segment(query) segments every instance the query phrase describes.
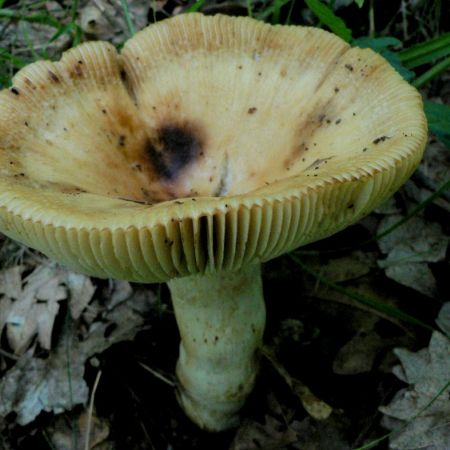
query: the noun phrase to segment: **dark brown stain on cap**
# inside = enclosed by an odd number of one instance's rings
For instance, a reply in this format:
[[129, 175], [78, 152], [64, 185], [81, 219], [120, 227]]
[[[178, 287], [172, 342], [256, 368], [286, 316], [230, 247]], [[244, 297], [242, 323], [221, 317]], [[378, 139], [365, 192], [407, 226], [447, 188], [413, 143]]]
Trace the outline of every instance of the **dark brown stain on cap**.
[[146, 148], [146, 152], [156, 172], [163, 178], [167, 180], [175, 180], [185, 168], [204, 155], [204, 140], [201, 134], [196, 127], [190, 124], [165, 124], [160, 127], [157, 133], [157, 138], [149, 142]]

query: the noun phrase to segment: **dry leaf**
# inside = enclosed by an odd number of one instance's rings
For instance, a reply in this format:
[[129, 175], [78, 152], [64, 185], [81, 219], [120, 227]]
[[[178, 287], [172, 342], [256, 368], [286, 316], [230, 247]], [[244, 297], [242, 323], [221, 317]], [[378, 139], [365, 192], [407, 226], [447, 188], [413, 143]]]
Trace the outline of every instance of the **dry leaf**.
[[[450, 238], [444, 234], [439, 224], [425, 221], [423, 218], [416, 216], [378, 241], [381, 251], [387, 255], [386, 259], [378, 261], [378, 265], [385, 270], [386, 275], [397, 282], [414, 289], [426, 295], [433, 297], [436, 293], [436, 283], [433, 275], [427, 263], [432, 262], [438, 262], [444, 259]], [[384, 218], [381, 222], [377, 233], [382, 232], [402, 219], [401, 215], [395, 215]]]
[[[104, 419], [98, 418], [94, 412], [90, 418], [86, 410], [75, 418], [65, 415], [61, 415], [56, 418], [50, 426], [46, 428], [47, 434], [54, 448], [58, 450], [114, 450], [112, 443], [107, 441], [110, 432], [108, 422]], [[90, 419], [90, 431], [89, 436], [88, 445], [86, 448], [86, 435], [88, 428], [88, 422]]]
[[122, 302], [126, 300], [133, 294], [133, 290], [129, 282], [122, 280], [111, 280], [111, 295], [109, 296], [109, 300], [107, 306], [108, 309], [113, 309], [117, 305]]
[[[61, 52], [69, 45], [70, 39], [69, 33], [61, 33], [55, 37], [57, 29], [53, 26], [31, 20], [11, 20], [2, 30], [2, 46], [15, 56], [22, 59], [30, 61], [40, 59], [40, 54], [47, 59], [59, 57]], [[40, 4], [30, 0], [18, 2], [11, 2], [8, 6], [8, 8], [15, 11], [18, 15], [30, 16], [47, 13], [57, 20], [63, 21], [68, 16], [67, 9], [64, 9], [57, 1], [42, 2]]]
[[85, 356], [77, 351], [76, 343], [72, 334], [64, 336], [59, 348], [46, 359], [33, 358], [31, 350], [22, 356], [12, 369], [7, 372], [0, 381], [0, 416], [5, 416], [14, 411], [17, 415], [16, 422], [21, 425], [25, 425], [33, 421], [41, 411], [53, 412], [57, 414], [72, 409], [75, 405], [87, 402], [88, 388], [83, 378]]
[[379, 352], [391, 344], [391, 340], [383, 339], [373, 330], [366, 331], [362, 330], [356, 333], [338, 352], [333, 362], [333, 372], [340, 375], [353, 375], [368, 372], [372, 369], [374, 361]]
[[350, 280], [367, 275], [376, 262], [376, 257], [374, 253], [357, 251], [353, 251], [350, 255], [332, 259], [319, 265], [321, 277], [322, 276], [334, 282], [341, 282]]
[[428, 189], [434, 191], [448, 179], [448, 172], [450, 165], [450, 153], [448, 148], [441, 142], [436, 139], [428, 144], [423, 160], [418, 169], [418, 173], [424, 178], [424, 183]]
[[429, 347], [416, 353], [398, 348], [395, 352], [401, 362], [401, 367], [397, 367], [394, 373], [410, 386], [399, 391], [389, 405], [379, 408], [385, 414], [383, 425], [387, 428], [398, 432], [393, 434], [390, 440], [390, 448], [404, 450], [424, 449], [431, 450], [437, 450], [450, 448], [450, 404], [449, 400], [450, 386], [441, 391], [450, 380], [450, 339], [438, 332], [433, 332]]
[[440, 311], [436, 320], [436, 323], [447, 336], [450, 337], [450, 302], [445, 302]]
[[297, 433], [284, 424], [280, 422], [272, 416], [266, 416], [264, 425], [253, 421], [246, 421], [240, 426], [230, 447], [230, 450], [251, 450], [255, 449], [274, 450], [283, 450], [288, 445], [298, 441]]
[[352, 447], [346, 442], [345, 437], [348, 432], [349, 424], [347, 419], [340, 413], [334, 412], [326, 421], [316, 421], [309, 417], [301, 421], [293, 421], [290, 426], [292, 430], [297, 431], [298, 441], [292, 445], [292, 449], [305, 450], [350, 450]]
[[[0, 381], [0, 416], [5, 416], [14, 411], [17, 415], [17, 423], [25, 425], [31, 422], [42, 411], [53, 412], [57, 414], [71, 409], [78, 404], [85, 404], [88, 399], [88, 388], [84, 380], [84, 367], [85, 361], [95, 354], [102, 352], [115, 343], [126, 340], [133, 339], [137, 332], [142, 329], [145, 317], [153, 306], [153, 296], [147, 291], [136, 291], [134, 296], [127, 302], [122, 303], [112, 310], [105, 313], [101, 322], [94, 322], [85, 337], [81, 341], [69, 317], [56, 347], [50, 354], [47, 359], [40, 359], [32, 356], [31, 350], [23, 355], [18, 361], [3, 377]], [[108, 329], [108, 336], [104, 337]]]
[[[18, 274], [23, 272], [24, 268], [18, 269], [9, 269], [7, 273], [13, 277], [14, 288], [9, 284], [4, 288], [0, 288], [1, 292], [5, 291], [5, 296], [0, 300], [3, 305], [1, 309], [0, 324], [6, 325], [6, 335], [10, 346], [16, 354], [21, 354], [27, 350], [36, 335], [39, 343], [43, 349], [50, 349], [54, 321], [59, 309], [59, 302], [67, 297], [66, 287], [62, 285], [64, 276], [55, 264], [47, 262], [37, 267], [28, 277], [21, 281], [21, 287], [19, 291], [17, 278]], [[10, 297], [6, 295], [7, 291], [17, 297]]]
[[[101, 40], [106, 40], [115, 44], [123, 43], [129, 35], [128, 28], [123, 8], [121, 2], [109, 0], [98, 0], [94, 2], [90, 1], [82, 1], [82, 7], [80, 11], [79, 18], [80, 27], [89, 38]], [[142, 0], [128, 0], [127, 3], [131, 20], [136, 30], [144, 28], [148, 24], [147, 16], [150, 6], [150, 2]]]
[[71, 312], [72, 318], [77, 319], [79, 318], [84, 310], [92, 299], [95, 291], [95, 287], [89, 277], [85, 275], [67, 271], [67, 275], [65, 281], [70, 292], [69, 306]]
[[22, 289], [22, 274], [26, 267], [22, 265], [16, 265], [16, 266], [0, 271], [0, 293], [10, 298], [17, 298], [20, 296]]
[[317, 420], [324, 420], [328, 418], [332, 412], [332, 408], [326, 403], [315, 396], [305, 384], [291, 376], [285, 368], [277, 359], [272, 350], [266, 347], [263, 352], [264, 356], [269, 360], [272, 365], [283, 378], [288, 385], [300, 400], [307, 413]]

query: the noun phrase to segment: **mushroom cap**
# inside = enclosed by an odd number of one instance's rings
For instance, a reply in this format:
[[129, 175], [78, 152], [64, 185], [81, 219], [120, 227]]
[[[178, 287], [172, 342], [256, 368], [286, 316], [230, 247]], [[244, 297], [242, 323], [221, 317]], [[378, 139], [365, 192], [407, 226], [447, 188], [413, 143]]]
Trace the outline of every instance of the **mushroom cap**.
[[426, 143], [427, 127], [419, 93], [401, 78], [385, 59], [368, 49], [353, 48], [331, 33], [309, 27], [268, 25], [249, 18], [186, 14], [149, 26], [128, 41], [120, 54], [107, 42], [89, 42], [65, 52], [59, 62], [38, 61], [17, 72], [11, 89], [0, 92], [0, 231], [77, 270], [96, 276], [147, 282], [165, 281], [173, 277], [238, 268], [245, 264], [268, 260], [302, 245], [329, 236], [363, 217], [400, 187], [419, 163]]

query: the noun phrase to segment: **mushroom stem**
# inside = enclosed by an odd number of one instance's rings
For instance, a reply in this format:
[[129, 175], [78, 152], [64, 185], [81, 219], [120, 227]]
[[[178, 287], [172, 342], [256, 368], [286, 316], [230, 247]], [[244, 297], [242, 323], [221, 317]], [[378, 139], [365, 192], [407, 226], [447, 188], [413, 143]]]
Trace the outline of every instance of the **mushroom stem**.
[[259, 364], [259, 350], [261, 346], [265, 323], [265, 307], [262, 289], [261, 266], [258, 264], [245, 267], [235, 272], [220, 272], [213, 274], [191, 276], [172, 280], [168, 283], [172, 296], [172, 300], [181, 337], [180, 353], [176, 371], [179, 383], [178, 400], [187, 415], [202, 428], [212, 431], [220, 431], [238, 425], [238, 413], [254, 384]]

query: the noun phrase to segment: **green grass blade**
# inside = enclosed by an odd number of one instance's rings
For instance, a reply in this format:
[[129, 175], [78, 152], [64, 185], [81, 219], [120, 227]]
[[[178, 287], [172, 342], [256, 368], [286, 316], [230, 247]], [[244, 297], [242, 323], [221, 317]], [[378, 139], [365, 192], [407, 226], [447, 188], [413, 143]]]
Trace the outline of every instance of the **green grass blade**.
[[206, 0], [196, 0], [195, 3], [188, 8], [186, 10], [187, 13], [191, 12], [195, 12], [197, 11], [204, 5], [205, 1]]
[[274, 0], [274, 1], [271, 6], [262, 10], [257, 14], [254, 16], [259, 20], [268, 20], [269, 17], [271, 17], [271, 21], [273, 24], [277, 23], [276, 21], [276, 17], [279, 12], [277, 13], [283, 6], [291, 2], [293, 0]]
[[434, 78], [442, 73], [450, 67], [450, 55], [448, 57], [436, 64], [424, 73], [414, 80], [413, 85], [418, 89], [424, 86]]
[[52, 36], [48, 42], [50, 44], [58, 39], [65, 34], [71, 35], [72, 42], [72, 46], [75, 46], [80, 43], [81, 37], [81, 28], [76, 22], [71, 22], [63, 26]]
[[343, 20], [335, 15], [333, 11], [319, 0], [305, 0], [305, 2], [309, 8], [313, 13], [321, 22], [329, 28], [337, 35], [347, 42], [349, 42], [352, 38], [352, 31], [348, 28]]
[[450, 379], [431, 400], [412, 417], [406, 421], [404, 425], [397, 430], [392, 431], [384, 435], [377, 439], [372, 441], [365, 445], [361, 447], [356, 448], [355, 450], [368, 450], [376, 447], [380, 443], [392, 436], [403, 430], [411, 423], [419, 417], [446, 391], [450, 385]]
[[419, 44], [398, 52], [398, 59], [408, 68], [414, 68], [450, 54], [450, 32], [439, 37]]
[[4, 19], [20, 21], [24, 21], [32, 23], [37, 23], [50, 26], [56, 28], [62, 27], [58, 20], [48, 14], [44, 13], [36, 13], [29, 15], [24, 15], [16, 11], [9, 9], [2, 8], [0, 11], [0, 19]]
[[136, 33], [136, 31], [130, 12], [128, 2], [127, 0], [121, 0], [121, 6], [123, 10], [124, 14], [124, 15], [128, 29], [129, 35], [132, 36]]
[[70, 13], [71, 18], [71, 22], [74, 23], [76, 20], [78, 13], [79, 0], [75, 0], [73, 1], [72, 1]]
[[273, 2], [271, 23], [274, 24], [279, 24], [280, 20], [281, 10], [284, 5], [291, 2], [291, 0], [287, 1], [283, 0], [274, 0]]
[[8, 61], [13, 67], [19, 69], [23, 67], [27, 64], [28, 64], [28, 61], [24, 59], [10, 53], [5, 49], [0, 48], [0, 60]]
[[252, 0], [246, 0], [247, 14], [249, 17], [253, 17], [253, 9]]
[[289, 253], [290, 257], [300, 266], [302, 270], [311, 275], [321, 284], [334, 290], [359, 303], [383, 314], [431, 331], [435, 331], [435, 328], [393, 306], [389, 305], [367, 296], [346, 288], [327, 279], [313, 270], [307, 265], [302, 262], [299, 257], [294, 254], [296, 253]]

